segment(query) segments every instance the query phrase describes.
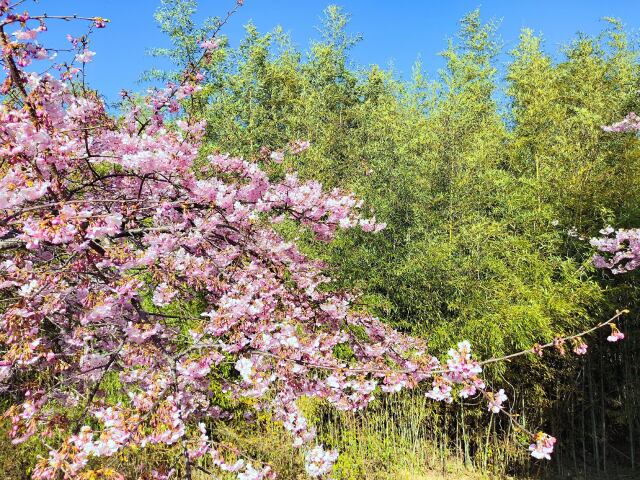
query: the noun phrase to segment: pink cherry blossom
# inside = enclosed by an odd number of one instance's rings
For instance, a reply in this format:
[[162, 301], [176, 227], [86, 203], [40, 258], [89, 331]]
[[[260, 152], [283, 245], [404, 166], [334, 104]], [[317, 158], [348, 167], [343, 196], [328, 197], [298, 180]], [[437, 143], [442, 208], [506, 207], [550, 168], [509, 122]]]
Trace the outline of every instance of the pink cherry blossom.
[[635, 132], [640, 131], [640, 117], [633, 112], [631, 112], [622, 120], [618, 122], [608, 126], [603, 126], [602, 129], [607, 132]]
[[488, 410], [494, 413], [499, 413], [503, 407], [502, 406], [505, 401], [507, 401], [507, 397], [503, 389], [498, 390], [500, 391], [494, 393], [490, 392], [487, 393], [488, 397], [489, 397]]
[[37, 30], [20, 30], [13, 33], [13, 34], [17, 40], [32, 40], [36, 38], [39, 31]]
[[361, 219], [359, 223], [361, 227], [364, 232], [371, 232], [378, 233], [386, 227], [386, 223], [376, 223], [375, 217], [369, 219]]
[[625, 338], [624, 333], [623, 333], [619, 331], [613, 331], [612, 334], [607, 337], [607, 340], [610, 342], [616, 342], [619, 340], [621, 340]]
[[282, 162], [284, 159], [284, 153], [281, 151], [274, 151], [270, 153], [270, 159], [276, 163], [282, 163]]
[[545, 459], [550, 460], [550, 455], [553, 451], [554, 445], [556, 442], [556, 438], [553, 437], [542, 432], [540, 432], [535, 435], [533, 439], [534, 443], [530, 445], [529, 449], [531, 452], [531, 456], [538, 459]]
[[95, 27], [100, 29], [102, 28], [106, 28], [107, 22], [109, 22], [109, 20], [101, 17], [95, 17], [94, 20], [94, 25]]
[[322, 446], [319, 445], [314, 447], [307, 452], [305, 456], [305, 469], [309, 476], [313, 478], [319, 477], [329, 473], [338, 457], [338, 452], [334, 450], [329, 451], [325, 451]]
[[290, 143], [289, 146], [289, 150], [290, 150], [292, 154], [298, 154], [303, 152], [309, 148], [310, 146], [310, 142], [308, 141], [301, 140], [297, 140], [295, 141]]
[[154, 292], [152, 299], [153, 303], [157, 306], [163, 307], [170, 304], [172, 300], [178, 293], [170, 287], [167, 283], [163, 282], [157, 286]]
[[210, 39], [208, 40], [204, 40], [199, 43], [199, 45], [202, 49], [207, 50], [214, 50], [218, 48], [219, 48], [219, 40], [215, 39]]
[[85, 49], [82, 53], [78, 54], [75, 56], [76, 60], [83, 63], [90, 63], [95, 55], [95, 52]]
[[574, 346], [573, 350], [575, 354], [580, 355], [584, 355], [587, 353], [588, 345], [584, 342], [580, 341]]
[[599, 251], [593, 258], [594, 265], [598, 268], [609, 269], [614, 274], [620, 274], [632, 271], [636, 269], [640, 266], [640, 229], [621, 229], [617, 231], [609, 227], [600, 231], [603, 236], [591, 239], [590, 243]]

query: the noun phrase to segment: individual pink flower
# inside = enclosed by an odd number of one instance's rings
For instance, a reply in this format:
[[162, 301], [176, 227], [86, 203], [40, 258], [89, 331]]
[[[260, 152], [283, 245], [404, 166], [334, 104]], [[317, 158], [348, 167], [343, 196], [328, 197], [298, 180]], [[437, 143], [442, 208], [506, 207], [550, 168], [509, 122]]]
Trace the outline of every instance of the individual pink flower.
[[66, 37], [67, 40], [71, 43], [74, 48], [78, 46], [79, 42], [79, 38], [71, 36], [70, 34], [67, 34]]
[[616, 331], [607, 337], [607, 340], [610, 342], [616, 342], [619, 340], [625, 339], [623, 338], [625, 337], [624, 333], [620, 332], [621, 331]]
[[376, 223], [375, 217], [369, 219], [361, 219], [359, 223], [361, 227], [364, 232], [370, 232], [377, 233], [381, 231], [386, 227], [386, 223]]
[[553, 341], [553, 345], [560, 354], [561, 355], [565, 355], [565, 350], [564, 345], [565, 341], [564, 338], [559, 337], [555, 337]]
[[437, 401], [443, 401], [450, 404], [453, 400], [451, 393], [452, 389], [450, 382], [449, 382], [442, 377], [436, 377], [436, 379], [432, 382], [433, 388], [426, 393], [426, 397], [430, 398]]
[[200, 41], [199, 46], [203, 49], [209, 51], [219, 48], [220, 43], [219, 40], [214, 38], [215, 39], [211, 39]]
[[606, 339], [610, 342], [616, 342], [620, 340], [624, 339], [625, 336], [624, 333], [620, 332], [616, 325], [612, 323], [611, 325], [610, 323], [611, 330], [611, 334]]
[[587, 353], [588, 345], [584, 342], [582, 341], [578, 341], [580, 342], [577, 342], [573, 349], [574, 353], [578, 355], [584, 355]]
[[242, 471], [237, 473], [237, 480], [263, 480], [269, 478], [273, 478], [273, 472], [269, 466], [266, 466], [261, 469], [257, 469], [250, 463], [245, 466], [245, 469]]
[[319, 477], [329, 473], [338, 457], [338, 452], [334, 450], [327, 451], [326, 452], [322, 446], [318, 445], [307, 452], [305, 456], [305, 469], [308, 475], [313, 478]]
[[76, 55], [75, 58], [76, 60], [81, 62], [84, 63], [90, 63], [95, 55], [95, 52], [86, 49], [81, 53]]
[[534, 443], [530, 445], [529, 449], [531, 452], [531, 456], [538, 459], [545, 459], [550, 460], [550, 455], [553, 451], [554, 445], [557, 439], [543, 432], [538, 432], [533, 438]]
[[250, 382], [254, 373], [254, 368], [253, 370], [254, 363], [250, 359], [246, 358], [239, 358], [235, 364], [235, 368], [240, 374], [244, 381]]
[[168, 283], [163, 282], [157, 286], [154, 292], [152, 299], [153, 303], [157, 306], [162, 307], [169, 305], [173, 299], [178, 293], [167, 284]]
[[281, 151], [272, 151], [270, 155], [270, 159], [276, 163], [282, 163], [282, 162], [284, 159], [284, 153]]
[[502, 404], [507, 400], [507, 396], [504, 392], [504, 389], [500, 389], [499, 391], [494, 393], [490, 392], [486, 392], [489, 398], [488, 410], [494, 413], [499, 413], [502, 408]]
[[298, 154], [303, 152], [309, 148], [310, 146], [310, 141], [297, 140], [289, 144], [289, 148], [292, 154]]
[[635, 132], [640, 131], [640, 116], [631, 111], [624, 119], [616, 123], [607, 126], [603, 126], [602, 129], [607, 132], [617, 132], [622, 133]]
[[21, 30], [14, 32], [13, 33], [17, 40], [32, 40], [36, 38], [39, 31], [34, 29], [35, 30]]

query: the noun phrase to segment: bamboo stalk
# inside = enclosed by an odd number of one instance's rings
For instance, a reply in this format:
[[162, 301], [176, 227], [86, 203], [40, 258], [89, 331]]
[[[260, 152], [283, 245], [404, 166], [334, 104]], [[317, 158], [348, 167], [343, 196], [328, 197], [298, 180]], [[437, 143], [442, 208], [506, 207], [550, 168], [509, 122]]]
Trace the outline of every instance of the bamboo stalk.
[[593, 374], [590, 361], [589, 366], [589, 405], [591, 416], [592, 437], [593, 445], [593, 449], [594, 455], [596, 472], [600, 470], [600, 460], [598, 442], [597, 423], [596, 425], [595, 408], [594, 392], [593, 379]]

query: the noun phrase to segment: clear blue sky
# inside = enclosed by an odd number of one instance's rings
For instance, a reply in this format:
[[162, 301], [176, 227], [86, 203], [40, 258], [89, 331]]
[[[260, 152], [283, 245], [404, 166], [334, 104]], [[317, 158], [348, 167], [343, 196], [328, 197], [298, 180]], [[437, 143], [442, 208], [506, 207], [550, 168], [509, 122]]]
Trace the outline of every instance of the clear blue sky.
[[[601, 17], [610, 16], [620, 18], [632, 33], [636, 33], [640, 27], [640, 3], [636, 0], [486, 0], [482, 2], [474, 0], [393, 0], [245, 0], [245, 4], [223, 30], [233, 45], [237, 45], [243, 34], [242, 26], [251, 19], [263, 33], [279, 24], [290, 33], [297, 46], [306, 47], [310, 39], [316, 38], [322, 10], [331, 3], [343, 6], [352, 15], [351, 32], [363, 34], [364, 40], [353, 50], [353, 60], [360, 65], [378, 64], [384, 66], [392, 65], [399, 74], [409, 74], [414, 61], [420, 56], [427, 71], [433, 74], [441, 64], [437, 53], [444, 49], [447, 39], [456, 33], [459, 18], [479, 6], [485, 20], [493, 18], [501, 20], [500, 34], [508, 51], [515, 45], [521, 28], [529, 27], [544, 35], [548, 51], [555, 53], [578, 32], [595, 33], [603, 27]], [[155, 59], [146, 56], [147, 49], [167, 44], [152, 18], [160, 0], [40, 0], [37, 5], [29, 5], [30, 11], [51, 14], [74, 14], [106, 17], [112, 20], [107, 29], [96, 31], [91, 48], [98, 53], [89, 67], [90, 83], [113, 101], [121, 88], [140, 89], [136, 82], [143, 71], [154, 66]], [[200, 16], [221, 16], [234, 5], [234, 0], [200, 0]], [[64, 34], [77, 32], [72, 25], [51, 22], [45, 40], [64, 46]]]

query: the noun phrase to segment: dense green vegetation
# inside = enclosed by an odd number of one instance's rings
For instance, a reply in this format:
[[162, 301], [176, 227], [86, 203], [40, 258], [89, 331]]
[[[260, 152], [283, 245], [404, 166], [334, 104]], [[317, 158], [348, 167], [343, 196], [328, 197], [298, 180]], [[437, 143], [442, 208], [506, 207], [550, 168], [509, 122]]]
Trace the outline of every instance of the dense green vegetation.
[[[502, 355], [593, 324], [620, 308], [633, 306], [637, 295], [632, 277], [614, 280], [592, 268], [587, 240], [605, 225], [635, 226], [639, 219], [640, 144], [635, 136], [608, 134], [600, 128], [638, 107], [639, 68], [636, 45], [618, 20], [607, 19], [599, 36], [578, 35], [559, 52], [548, 52], [541, 37], [526, 29], [511, 52], [503, 51], [494, 22], [483, 22], [478, 10], [461, 19], [459, 32], [442, 54], [447, 64], [435, 79], [427, 79], [419, 63], [408, 81], [378, 67], [352, 67], [348, 51], [361, 39], [349, 33], [348, 16], [338, 7], [327, 8], [321, 36], [306, 52], [299, 52], [280, 28], [264, 34], [248, 24], [245, 38], [237, 48], [226, 46], [216, 52], [201, 103], [193, 106], [208, 122], [208, 148], [250, 157], [262, 147], [277, 150], [296, 137], [312, 141], [312, 148], [300, 157], [286, 158], [282, 166], [273, 166], [274, 176], [295, 169], [303, 177], [320, 179], [324, 184], [354, 191], [387, 227], [380, 235], [348, 234], [329, 247], [309, 243], [308, 249], [331, 263], [340, 286], [361, 291], [363, 306], [403, 330], [426, 336], [435, 350], [443, 351], [460, 338], [468, 338], [483, 357]], [[634, 345], [627, 345], [623, 354], [598, 350], [599, 363], [556, 357], [501, 366], [491, 372], [495, 382], [510, 384], [514, 406], [534, 425], [552, 410], [556, 430], [573, 421], [566, 431], [557, 468], [606, 470], [607, 444], [628, 435], [623, 461], [631, 466], [639, 420], [630, 403], [614, 401], [638, 386], [632, 381]], [[350, 434], [368, 438], [349, 454], [350, 467], [341, 472], [341, 478], [369, 478], [373, 471], [393, 469], [393, 457], [373, 468], [366, 456], [415, 451], [418, 443], [441, 459], [451, 454], [476, 467], [498, 471], [537, 470], [504, 445], [505, 425], [478, 426], [489, 419], [464, 416], [464, 407], [430, 405], [414, 395], [381, 404], [362, 421], [329, 415], [319, 425], [342, 423], [336, 442], [348, 445]], [[194, 3], [166, 4], [157, 17], [176, 48], [156, 52], [187, 63], [201, 31], [186, 19]], [[608, 384], [613, 367], [627, 391]], [[420, 461], [433, 466], [435, 460], [422, 452]], [[413, 411], [412, 420], [399, 410]]]

